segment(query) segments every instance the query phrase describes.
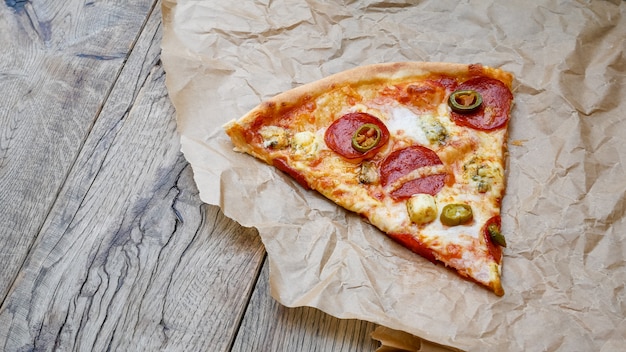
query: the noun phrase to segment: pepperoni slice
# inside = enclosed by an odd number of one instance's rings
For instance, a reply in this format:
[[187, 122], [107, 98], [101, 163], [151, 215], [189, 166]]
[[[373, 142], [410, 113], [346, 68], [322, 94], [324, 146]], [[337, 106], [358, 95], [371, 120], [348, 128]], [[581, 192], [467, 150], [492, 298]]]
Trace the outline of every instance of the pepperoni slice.
[[[381, 180], [381, 184], [385, 186], [389, 185], [418, 168], [443, 164], [435, 152], [423, 146], [416, 145], [397, 150], [393, 152], [383, 160], [380, 168]], [[432, 195], [436, 194], [442, 189], [445, 184], [446, 174], [434, 174], [410, 180], [401, 185], [390, 193], [391, 197], [397, 200], [408, 198], [417, 193], [424, 193]]]
[[463, 113], [451, 112], [451, 119], [458, 125], [468, 127], [479, 130], [493, 130], [505, 126], [508, 121], [511, 104], [513, 98], [512, 94], [506, 85], [500, 81], [496, 79], [485, 77], [477, 77], [464, 82], [457, 87], [457, 90], [474, 90], [482, 94], [483, 102], [480, 108], [473, 112], [469, 113]]
[[[358, 160], [370, 158], [376, 154], [378, 150], [386, 144], [389, 139], [389, 131], [382, 121], [370, 114], [361, 112], [354, 112], [345, 115], [333, 122], [326, 131], [324, 138], [326, 143], [330, 149], [347, 159], [354, 160]], [[366, 124], [373, 124], [379, 127], [381, 131], [381, 136], [377, 145], [365, 152], [361, 152], [355, 149], [352, 145], [352, 138], [354, 134], [359, 128]]]
[[442, 189], [445, 184], [446, 174], [437, 174], [433, 175], [430, 175], [412, 180], [405, 183], [397, 189], [389, 193], [393, 199], [399, 200], [402, 199], [407, 199], [416, 194], [421, 193], [435, 195]]

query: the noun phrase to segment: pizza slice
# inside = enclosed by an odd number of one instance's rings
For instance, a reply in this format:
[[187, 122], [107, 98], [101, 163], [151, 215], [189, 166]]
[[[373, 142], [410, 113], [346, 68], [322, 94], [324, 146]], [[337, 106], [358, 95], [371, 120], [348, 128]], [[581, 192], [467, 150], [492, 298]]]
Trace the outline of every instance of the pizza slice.
[[505, 71], [476, 64], [470, 65], [446, 63], [407, 62], [369, 65], [342, 72], [282, 93], [264, 102], [239, 119], [230, 122], [224, 126], [237, 151], [248, 153], [288, 174], [306, 189], [313, 189], [347, 210], [357, 213], [397, 242], [434, 263], [440, 262], [464, 276], [489, 288], [497, 295], [504, 295], [501, 280], [502, 247], [507, 246], [501, 231], [500, 205], [505, 189], [504, 171], [507, 130], [513, 98], [511, 87], [513, 75]]

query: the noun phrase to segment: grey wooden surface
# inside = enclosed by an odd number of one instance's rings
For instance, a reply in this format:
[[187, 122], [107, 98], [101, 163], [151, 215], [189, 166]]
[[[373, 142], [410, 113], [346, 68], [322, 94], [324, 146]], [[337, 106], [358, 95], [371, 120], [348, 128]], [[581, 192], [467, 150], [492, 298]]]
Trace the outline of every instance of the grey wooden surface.
[[263, 247], [256, 230], [244, 228], [223, 216], [219, 209], [200, 202], [190, 166], [180, 152], [174, 112], [164, 85], [164, 72], [159, 58], [162, 26], [159, 1], [3, 0], [0, 6], [0, 203], [0, 351], [230, 351], [373, 351], [377, 344], [370, 336], [375, 324], [354, 320], [340, 320], [310, 308], [285, 308], [269, 296], [267, 264]]

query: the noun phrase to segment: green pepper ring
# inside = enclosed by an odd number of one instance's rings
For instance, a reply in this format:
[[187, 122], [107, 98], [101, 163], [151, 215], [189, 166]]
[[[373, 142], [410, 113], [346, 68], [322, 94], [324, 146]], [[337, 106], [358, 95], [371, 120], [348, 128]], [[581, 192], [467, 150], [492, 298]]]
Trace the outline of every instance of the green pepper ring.
[[[364, 153], [376, 147], [379, 143], [381, 139], [382, 133], [381, 129], [376, 125], [371, 123], [367, 123], [360, 126], [355, 132], [352, 137], [352, 147], [359, 152]], [[367, 145], [363, 145], [358, 142], [357, 139], [362, 133], [369, 129], [373, 129], [376, 134], [375, 138], [373, 142]]]
[[500, 231], [500, 230], [496, 224], [491, 224], [487, 229], [488, 232], [491, 239], [497, 244], [503, 247], [507, 246], [505, 238]]
[[[483, 101], [481, 94], [477, 91], [473, 90], [458, 90], [453, 92], [450, 96], [448, 100], [449, 105], [454, 112], [461, 113], [470, 113], [476, 111], [481, 105]], [[457, 101], [457, 97], [462, 95], [471, 95], [475, 97], [474, 103], [466, 106], [461, 104]]]
[[447, 204], [442, 210], [440, 217], [440, 221], [447, 226], [455, 226], [464, 224], [470, 222], [473, 218], [473, 214], [472, 209], [469, 205], [465, 204]]

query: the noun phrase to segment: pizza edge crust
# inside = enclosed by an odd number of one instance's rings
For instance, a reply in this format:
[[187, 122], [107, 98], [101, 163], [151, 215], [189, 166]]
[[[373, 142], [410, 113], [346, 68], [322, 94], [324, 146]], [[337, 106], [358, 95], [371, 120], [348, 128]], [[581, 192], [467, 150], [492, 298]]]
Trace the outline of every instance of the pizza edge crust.
[[248, 127], [260, 114], [272, 114], [297, 105], [306, 97], [313, 98], [339, 86], [356, 85], [379, 81], [384, 82], [402, 82], [412, 78], [418, 78], [437, 74], [448, 75], [456, 77], [469, 76], [472, 65], [473, 66], [482, 68], [481, 75], [501, 80], [511, 90], [513, 75], [507, 71], [479, 64], [469, 64], [438, 62], [393, 62], [361, 66], [327, 76], [316, 81], [304, 84], [276, 95], [264, 101], [240, 118], [225, 123], [224, 128], [229, 135], [235, 125], [239, 125], [244, 128]]

